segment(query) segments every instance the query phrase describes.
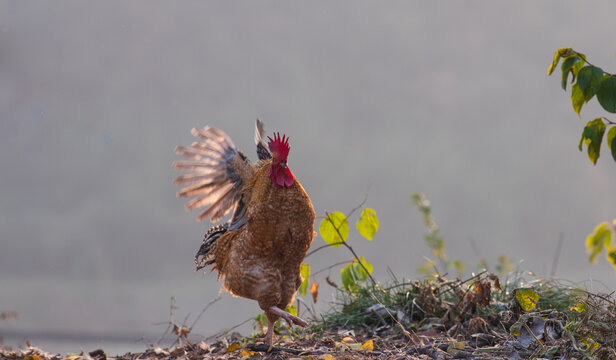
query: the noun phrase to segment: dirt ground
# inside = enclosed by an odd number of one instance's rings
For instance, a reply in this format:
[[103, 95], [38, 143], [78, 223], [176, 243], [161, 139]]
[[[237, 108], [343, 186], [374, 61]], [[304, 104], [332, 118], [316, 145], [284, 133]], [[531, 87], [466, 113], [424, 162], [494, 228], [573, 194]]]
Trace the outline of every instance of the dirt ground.
[[273, 359], [334, 360], [361, 359], [384, 359], [388, 360], [409, 359], [522, 359], [532, 355], [532, 351], [526, 349], [517, 341], [510, 341], [499, 336], [487, 334], [481, 334], [468, 340], [455, 341], [432, 331], [425, 334], [399, 335], [386, 338], [356, 338], [339, 334], [328, 334], [318, 338], [288, 339], [279, 339], [272, 349], [268, 349], [264, 344], [247, 342], [247, 340], [232, 336], [209, 345], [203, 342], [168, 348], [152, 348], [140, 353], [129, 353], [115, 357], [107, 356], [102, 349], [88, 353], [63, 355], [46, 353], [40, 349], [32, 347], [26, 349], [10, 350], [0, 350], [0, 359], [37, 360], [103, 360], [112, 359], [125, 360], [148, 359]]

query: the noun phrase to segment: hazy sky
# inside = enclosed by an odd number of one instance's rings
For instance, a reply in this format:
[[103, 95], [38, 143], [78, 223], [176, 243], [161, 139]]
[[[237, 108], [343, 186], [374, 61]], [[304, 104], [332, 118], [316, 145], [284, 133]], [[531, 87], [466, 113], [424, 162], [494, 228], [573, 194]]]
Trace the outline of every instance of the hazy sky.
[[[194, 271], [193, 257], [209, 224], [195, 222], [196, 213], [186, 213], [171, 181], [177, 174], [171, 167], [174, 146], [192, 143], [191, 128], [209, 125], [223, 129], [251, 159], [256, 159], [253, 142], [254, 120], [260, 116], [269, 131], [281, 131], [291, 137], [290, 167], [309, 193], [318, 214], [333, 210], [350, 211], [368, 194], [367, 204], [378, 213], [382, 227], [372, 244], [355, 235], [351, 239], [356, 250], [374, 264], [376, 277], [387, 282], [387, 266], [400, 277], [415, 277], [424, 256], [429, 256], [421, 214], [411, 205], [410, 192], [424, 192], [431, 202], [449, 253], [473, 267], [479, 261], [470, 239], [491, 264], [503, 253], [524, 269], [548, 276], [560, 233], [565, 240], [556, 275], [575, 281], [598, 279], [614, 289], [616, 277], [602, 255], [597, 266], [588, 265], [583, 240], [596, 224], [616, 217], [615, 187], [616, 165], [605, 150], [596, 167], [576, 148], [584, 123], [605, 113], [594, 104], [584, 108], [581, 120], [573, 113], [568, 95], [559, 88], [559, 74], [549, 78], [546, 71], [555, 49], [568, 45], [586, 54], [592, 62], [613, 73], [616, 69], [613, 39], [615, 2], [532, 1], [460, 2], [154, 2], [1, 2], [0, 8], [0, 310], [17, 310], [20, 319], [0, 324], [1, 331], [108, 334], [119, 329], [128, 334], [160, 334], [164, 328], [152, 324], [168, 320], [169, 297], [176, 296], [180, 310], [178, 317], [197, 312], [219, 292], [215, 276]], [[257, 303], [226, 296], [199, 322], [196, 332], [208, 335], [259, 313]], [[342, 249], [332, 249], [307, 260], [315, 270], [351, 257]]]

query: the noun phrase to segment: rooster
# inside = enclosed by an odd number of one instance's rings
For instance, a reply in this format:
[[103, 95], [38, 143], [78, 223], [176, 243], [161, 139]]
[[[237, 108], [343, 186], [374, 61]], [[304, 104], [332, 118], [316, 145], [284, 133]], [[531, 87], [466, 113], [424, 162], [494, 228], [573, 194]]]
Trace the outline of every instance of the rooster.
[[252, 164], [223, 131], [207, 126], [202, 129], [192, 129], [191, 133], [203, 141], [194, 143], [189, 147], [176, 147], [176, 153], [192, 160], [174, 162], [172, 167], [189, 173], [175, 178], [174, 182], [185, 187], [178, 192], [178, 197], [197, 196], [186, 204], [186, 210], [205, 208], [197, 217], [197, 221], [208, 219], [215, 224], [233, 208], [233, 214], [228, 222], [211, 228], [205, 235], [203, 243], [194, 259], [198, 270], [209, 265], [218, 272], [218, 279], [223, 281], [223, 288], [233, 295], [256, 300], [268, 318], [268, 328], [262, 340], [271, 348], [272, 344], [274, 324], [281, 317], [291, 325], [308, 326], [304, 320], [284, 310], [292, 302], [301, 283], [300, 266], [313, 239], [315, 213], [309, 197], [288, 166], [287, 160], [290, 147], [286, 135], [275, 134], [273, 139], [269, 138], [268, 147], [263, 143], [264, 125], [259, 119], [256, 123], [255, 140], [259, 161]]

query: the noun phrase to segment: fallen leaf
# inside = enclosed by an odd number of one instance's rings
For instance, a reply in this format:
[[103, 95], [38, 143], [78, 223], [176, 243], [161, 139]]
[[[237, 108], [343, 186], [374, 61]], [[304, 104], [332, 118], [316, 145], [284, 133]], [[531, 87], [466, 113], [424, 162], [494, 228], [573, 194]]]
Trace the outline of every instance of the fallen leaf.
[[539, 300], [539, 294], [531, 288], [519, 288], [514, 291], [515, 297], [517, 299], [518, 303], [522, 309], [527, 312], [534, 310]]
[[355, 343], [355, 341], [352, 337], [348, 336], [346, 337], [345, 337], [340, 341], [343, 343], [348, 345], [349, 344]]
[[320, 359], [325, 360], [335, 360], [335, 359], [332, 355], [328, 354], [326, 354]]
[[242, 348], [241, 347], [238, 343], [234, 343], [230, 345], [229, 345], [225, 351], [226, 353], [235, 351]]
[[368, 351], [372, 351], [374, 350], [374, 346], [373, 341], [372, 339], [367, 341], [361, 346], [363, 350]]
[[24, 358], [24, 360], [41, 360], [39, 356], [37, 355], [26, 355]]
[[69, 354], [71, 355], [67, 355], [64, 359], [65, 360], [78, 360], [82, 359], [82, 356], [74, 354]]
[[157, 347], [154, 349], [154, 353], [158, 355], [169, 355], [169, 352], [159, 347]]
[[355, 351], [359, 351], [363, 350], [362, 345], [358, 343], [351, 343], [346, 345], [351, 349]]
[[456, 355], [459, 351], [464, 349], [465, 347], [465, 343], [463, 342], [455, 341], [451, 341], [447, 349], [447, 353], [451, 354], [452, 355]]
[[251, 356], [255, 354], [255, 352], [244, 349], [242, 349], [242, 356]]

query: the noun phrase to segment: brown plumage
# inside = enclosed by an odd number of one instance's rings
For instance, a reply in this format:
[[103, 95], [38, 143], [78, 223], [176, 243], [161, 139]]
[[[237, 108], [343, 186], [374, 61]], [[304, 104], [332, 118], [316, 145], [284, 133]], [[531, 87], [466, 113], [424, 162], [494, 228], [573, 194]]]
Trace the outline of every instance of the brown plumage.
[[231, 140], [224, 132], [207, 126], [203, 129], [193, 129], [192, 133], [204, 142], [193, 143], [190, 148], [178, 147], [175, 152], [193, 160], [176, 162], [172, 165], [177, 169], [193, 172], [176, 178], [174, 182], [180, 185], [191, 185], [178, 192], [179, 197], [197, 196], [185, 206], [190, 210], [205, 207], [204, 211], [197, 217], [198, 221], [207, 218], [216, 223], [233, 208], [233, 215], [228, 223], [211, 228], [207, 233], [195, 259], [198, 269], [210, 265], [217, 271], [225, 289], [234, 295], [256, 300], [267, 316], [269, 324], [264, 340], [271, 347], [273, 336], [273, 325], [282, 316], [289, 324], [308, 325], [305, 321], [286, 312], [285, 307], [291, 303], [301, 283], [300, 266], [313, 239], [315, 214], [310, 199], [299, 182], [293, 175], [287, 165], [287, 156], [289, 151], [288, 138], [276, 135], [265, 148], [262, 139], [264, 132], [263, 123], [257, 120], [255, 139], [259, 161], [253, 164], [237, 149]]

